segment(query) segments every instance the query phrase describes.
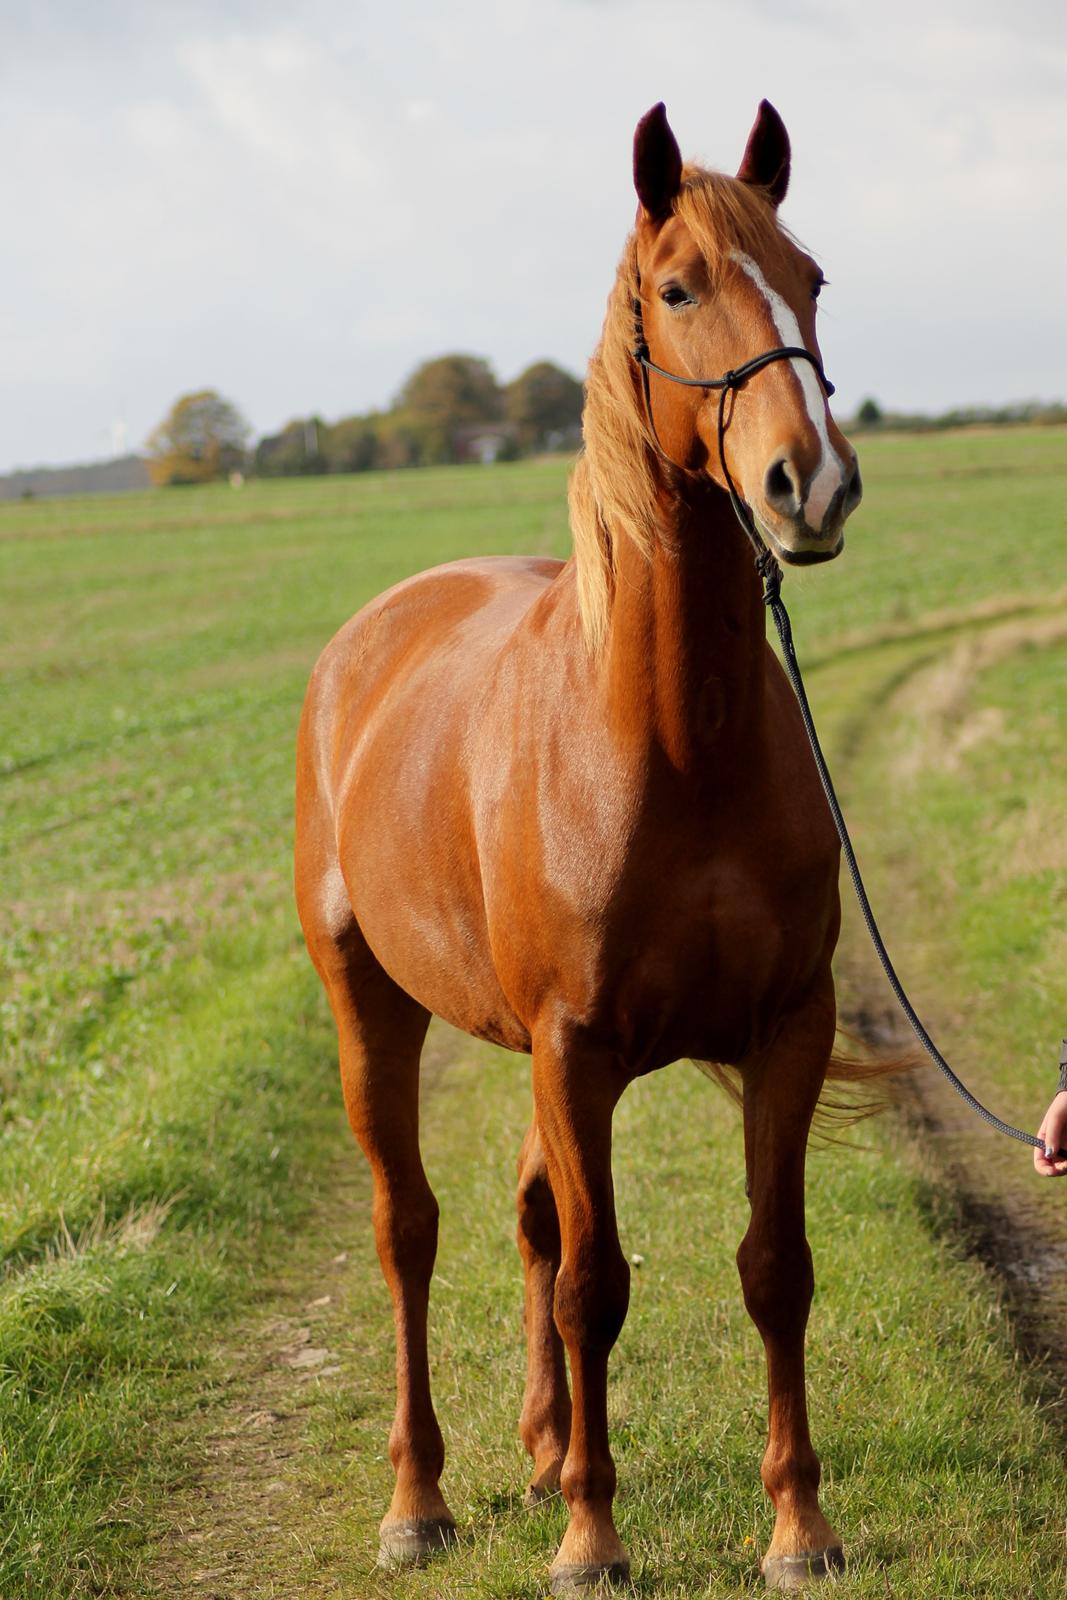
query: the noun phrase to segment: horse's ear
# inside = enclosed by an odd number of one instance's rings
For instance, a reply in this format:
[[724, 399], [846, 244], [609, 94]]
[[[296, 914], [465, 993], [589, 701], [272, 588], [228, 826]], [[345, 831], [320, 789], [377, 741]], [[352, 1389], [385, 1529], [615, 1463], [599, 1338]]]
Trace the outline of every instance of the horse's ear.
[[634, 136], [633, 167], [635, 188], [642, 207], [651, 220], [660, 220], [668, 214], [681, 185], [682, 159], [676, 139], [668, 123], [664, 104], [660, 102], [649, 110], [638, 123]]
[[740, 180], [766, 188], [774, 207], [780, 205], [787, 192], [790, 175], [790, 145], [788, 135], [781, 117], [768, 100], [762, 99], [737, 174]]

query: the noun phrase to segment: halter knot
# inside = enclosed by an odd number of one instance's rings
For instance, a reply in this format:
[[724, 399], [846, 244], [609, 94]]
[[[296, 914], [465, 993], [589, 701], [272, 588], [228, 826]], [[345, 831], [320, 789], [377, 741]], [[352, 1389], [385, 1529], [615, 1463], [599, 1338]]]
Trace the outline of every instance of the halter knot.
[[774, 555], [765, 546], [756, 557], [755, 564], [757, 572], [764, 586], [762, 599], [765, 605], [772, 606], [779, 600], [783, 576], [782, 569]]

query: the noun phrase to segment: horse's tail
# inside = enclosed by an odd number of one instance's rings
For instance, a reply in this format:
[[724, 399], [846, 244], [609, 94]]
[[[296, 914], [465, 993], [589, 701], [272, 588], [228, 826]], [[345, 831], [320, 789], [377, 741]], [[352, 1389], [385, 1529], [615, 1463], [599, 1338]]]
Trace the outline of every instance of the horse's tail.
[[[813, 1119], [813, 1135], [821, 1143], [834, 1143], [845, 1129], [885, 1109], [889, 1098], [880, 1090], [885, 1081], [910, 1071], [922, 1062], [915, 1049], [893, 1052], [871, 1049], [858, 1035], [839, 1029]], [[742, 1074], [739, 1068], [697, 1060], [695, 1064], [710, 1079], [718, 1084], [740, 1108], [743, 1100]]]

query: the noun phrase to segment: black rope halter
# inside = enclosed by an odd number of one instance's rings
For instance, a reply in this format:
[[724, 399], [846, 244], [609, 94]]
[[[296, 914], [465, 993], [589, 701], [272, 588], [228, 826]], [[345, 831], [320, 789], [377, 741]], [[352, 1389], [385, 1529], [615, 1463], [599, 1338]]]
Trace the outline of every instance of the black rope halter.
[[[781, 566], [760, 535], [751, 510], [738, 491], [730, 473], [725, 454], [726, 397], [740, 389], [751, 376], [779, 360], [804, 359], [814, 367], [828, 399], [835, 391], [817, 357], [804, 347], [776, 347], [715, 378], [685, 377], [668, 371], [652, 361], [644, 331], [640, 294], [633, 297], [634, 329], [633, 357], [641, 373], [645, 410], [652, 438], [661, 457], [677, 469], [660, 444], [652, 410], [649, 373], [653, 372], [680, 386], [719, 391], [716, 444], [733, 511], [754, 551], [756, 568], [763, 585], [763, 600], [771, 611], [782, 647], [784, 665], [793, 688], [819, 776], [839, 838], [854, 889], [871, 941], [892, 991], [921, 1045], [953, 1088], [978, 1115], [1000, 1133], [1045, 1152], [1044, 1141], [1001, 1120], [981, 1104], [950, 1067], [919, 1018], [897, 974], [876, 923], [841, 808], [817, 734], [794, 645], [790, 618], [780, 594], [783, 575]], [[1067, 1157], [1067, 1148], [1056, 1151], [1056, 1159]]]

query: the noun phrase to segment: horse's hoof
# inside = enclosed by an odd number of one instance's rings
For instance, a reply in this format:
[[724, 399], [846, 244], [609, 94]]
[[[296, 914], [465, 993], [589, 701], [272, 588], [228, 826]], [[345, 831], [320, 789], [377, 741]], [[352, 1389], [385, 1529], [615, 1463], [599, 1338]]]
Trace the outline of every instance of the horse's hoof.
[[569, 1564], [554, 1568], [550, 1573], [551, 1593], [555, 1596], [584, 1596], [598, 1591], [606, 1592], [612, 1588], [628, 1584], [630, 1576], [629, 1561], [618, 1561], [605, 1565], [586, 1563]]
[[844, 1569], [844, 1556], [840, 1546], [833, 1546], [824, 1550], [766, 1557], [761, 1565], [767, 1588], [780, 1591], [801, 1589], [809, 1584], [835, 1575]]
[[561, 1492], [560, 1477], [561, 1463], [556, 1463], [536, 1474], [529, 1482], [524, 1492], [523, 1503], [527, 1509], [536, 1508], [548, 1500], [559, 1496]]
[[454, 1545], [457, 1537], [455, 1524], [449, 1517], [384, 1523], [380, 1532], [380, 1544], [377, 1564], [381, 1569], [392, 1570], [421, 1564]]

